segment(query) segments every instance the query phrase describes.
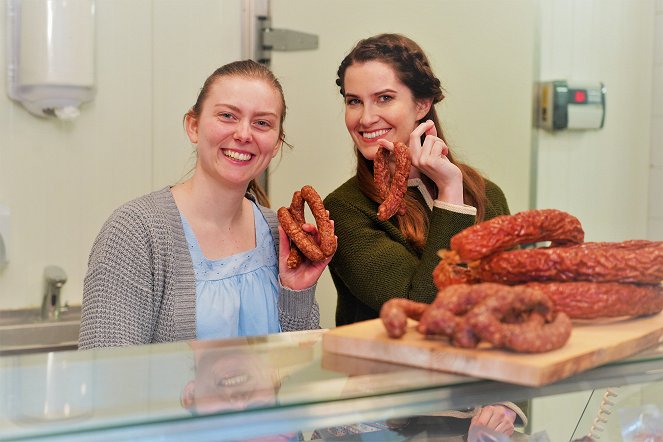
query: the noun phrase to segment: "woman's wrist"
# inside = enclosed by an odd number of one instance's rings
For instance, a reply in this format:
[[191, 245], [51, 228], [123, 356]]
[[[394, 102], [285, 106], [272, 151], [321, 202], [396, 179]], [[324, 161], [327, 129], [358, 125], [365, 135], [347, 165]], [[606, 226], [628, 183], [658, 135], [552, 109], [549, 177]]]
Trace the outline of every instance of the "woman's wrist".
[[[309, 290], [317, 284], [315, 283], [314, 283], [305, 287], [299, 287], [295, 284], [284, 283], [284, 282], [279, 274], [278, 280], [280, 287], [287, 290], [295, 292], [300, 292], [304, 291]], [[292, 287], [293, 284], [296, 287]]]
[[460, 185], [450, 185], [442, 187], [437, 187], [440, 189], [438, 192], [437, 200], [443, 202], [456, 205], [464, 205], [463, 191], [463, 187], [461, 183]]

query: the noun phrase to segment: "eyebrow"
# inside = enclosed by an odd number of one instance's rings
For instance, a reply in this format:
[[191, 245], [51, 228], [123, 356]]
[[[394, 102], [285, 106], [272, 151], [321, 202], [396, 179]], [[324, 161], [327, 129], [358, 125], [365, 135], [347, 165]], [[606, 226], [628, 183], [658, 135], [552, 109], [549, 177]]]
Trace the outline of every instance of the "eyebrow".
[[[239, 108], [231, 104], [223, 103], [216, 103], [213, 107], [215, 108], [224, 107], [228, 108], [233, 111], [236, 112], [240, 113], [241, 111]], [[262, 111], [256, 113], [256, 116], [262, 117], [266, 116], [270, 116], [276, 118], [278, 118], [278, 114], [268, 111]]]
[[[396, 94], [397, 92], [398, 91], [394, 90], [388, 88], [369, 94], [375, 96], [386, 94], [384, 93], [392, 93]], [[347, 92], [347, 90], [345, 95], [346, 97], [348, 96], [357, 97], [358, 95], [351, 92]]]

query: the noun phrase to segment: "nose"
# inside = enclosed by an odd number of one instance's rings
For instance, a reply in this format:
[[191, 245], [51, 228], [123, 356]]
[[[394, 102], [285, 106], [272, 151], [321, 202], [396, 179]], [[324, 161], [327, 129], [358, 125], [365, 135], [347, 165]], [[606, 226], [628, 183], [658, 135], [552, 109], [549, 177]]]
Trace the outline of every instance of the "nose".
[[248, 121], [241, 121], [236, 125], [234, 136], [235, 140], [242, 142], [247, 142], [251, 140], [251, 130], [250, 125]]
[[360, 125], [367, 127], [373, 124], [379, 120], [379, 116], [376, 112], [373, 106], [367, 104], [363, 106], [362, 112], [360, 118]]

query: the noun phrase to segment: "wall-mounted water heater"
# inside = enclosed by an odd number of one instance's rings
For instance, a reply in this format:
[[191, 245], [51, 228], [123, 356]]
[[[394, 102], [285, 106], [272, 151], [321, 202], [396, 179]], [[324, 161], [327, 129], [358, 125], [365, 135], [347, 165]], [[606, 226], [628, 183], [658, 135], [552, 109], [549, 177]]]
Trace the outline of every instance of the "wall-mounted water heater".
[[21, 102], [28, 111], [35, 115], [43, 117], [52, 116], [63, 119], [72, 119], [78, 116], [81, 103], [92, 100], [95, 94], [94, 44], [95, 40], [95, 7], [94, 0], [7, 0], [8, 34], [8, 95], [13, 99]]
[[539, 83], [539, 93], [538, 126], [551, 131], [566, 129], [599, 129], [604, 127], [606, 107], [606, 89], [603, 83], [589, 84], [576, 84], [561, 80]]

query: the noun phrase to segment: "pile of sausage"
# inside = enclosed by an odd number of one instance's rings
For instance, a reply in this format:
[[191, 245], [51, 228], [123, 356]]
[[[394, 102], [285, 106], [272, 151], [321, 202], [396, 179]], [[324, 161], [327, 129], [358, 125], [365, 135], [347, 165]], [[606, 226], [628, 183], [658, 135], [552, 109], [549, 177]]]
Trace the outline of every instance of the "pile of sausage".
[[[663, 311], [663, 241], [632, 240], [620, 242], [584, 242], [584, 232], [578, 219], [565, 212], [551, 209], [525, 211], [514, 215], [497, 217], [464, 230], [451, 239], [451, 251], [442, 252], [440, 262], [432, 274], [439, 289], [453, 284], [487, 282], [524, 286], [538, 290], [550, 297], [556, 309], [575, 319], [591, 319], [603, 317], [636, 316], [652, 314]], [[516, 245], [551, 241], [549, 247], [513, 249]]]
[[457, 284], [440, 291], [432, 304], [421, 303], [401, 298], [395, 298], [386, 302], [381, 309], [380, 316], [389, 336], [393, 338], [398, 338], [405, 334], [408, 317], [419, 321], [417, 331], [427, 336], [446, 337], [452, 345], [464, 348], [475, 348], [482, 342], [490, 343], [494, 348], [505, 348], [518, 352], [534, 353], [550, 351], [562, 347], [570, 338], [572, 327], [571, 321], [567, 315], [556, 311], [550, 299], [538, 290], [522, 287], [513, 287], [492, 283], [481, 283], [477, 284]]
[[[663, 311], [663, 242], [636, 240], [615, 243], [601, 242], [584, 242], [584, 232], [578, 219], [563, 211], [546, 209], [520, 212], [514, 215], [500, 216], [465, 229], [451, 239], [451, 250], [440, 251], [441, 260], [433, 273], [434, 282], [440, 291], [432, 304], [423, 304], [400, 298], [392, 299], [383, 305], [380, 315], [389, 336], [396, 338], [404, 335], [408, 317], [418, 321], [417, 330], [426, 335], [447, 337], [452, 345], [471, 349], [482, 342], [520, 352], [546, 352], [563, 346], [570, 338], [572, 327], [571, 319], [648, 315]], [[517, 248], [521, 245], [530, 245], [550, 241], [550, 246]]]

